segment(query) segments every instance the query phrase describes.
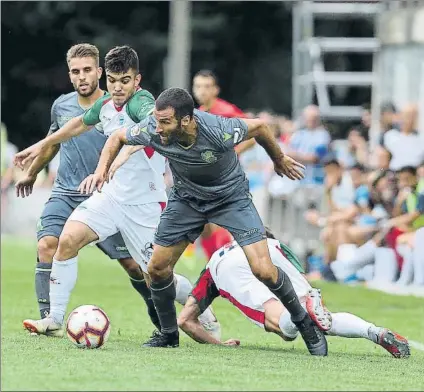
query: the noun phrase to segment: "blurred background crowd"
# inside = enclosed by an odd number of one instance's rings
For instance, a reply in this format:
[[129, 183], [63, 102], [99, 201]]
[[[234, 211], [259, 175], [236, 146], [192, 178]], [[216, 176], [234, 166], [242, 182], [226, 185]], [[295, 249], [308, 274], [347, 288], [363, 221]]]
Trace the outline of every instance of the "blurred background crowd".
[[[156, 94], [164, 87], [178, 85], [188, 88], [193, 94], [201, 110], [228, 117], [260, 117], [267, 121], [283, 151], [306, 166], [305, 179], [298, 182], [275, 176], [272, 163], [260, 145], [250, 143], [240, 144], [237, 153], [248, 177], [253, 200], [262, 218], [302, 259], [310, 279], [324, 279], [349, 284], [362, 284], [400, 294], [423, 293], [424, 284], [424, 33], [410, 21], [415, 16], [415, 25], [424, 26], [424, 7], [417, 1], [288, 2], [284, 3], [249, 2], [244, 9], [236, 2], [200, 4], [181, 1], [178, 6], [148, 3], [122, 3], [143, 18], [158, 18], [136, 39], [132, 37], [133, 20], [124, 32], [125, 43], [111, 33], [125, 27], [115, 25], [107, 35], [102, 29], [86, 32], [92, 27], [65, 24], [66, 39], [62, 37], [56, 57], [49, 51], [45, 53], [61, 64], [69, 43], [84, 40], [106, 49], [118, 44], [133, 44], [146, 68], [142, 85]], [[1, 189], [2, 233], [23, 234], [36, 221], [45, 198], [36, 195], [47, 195], [54, 181], [59, 161], [59, 154], [37, 180], [38, 187], [30, 199], [16, 200], [12, 186], [22, 173], [12, 166], [14, 153], [44, 136], [48, 126], [48, 105], [56, 98], [55, 94], [69, 91], [65, 71], [59, 64], [53, 74], [60, 74], [60, 82], [45, 78], [37, 83], [22, 80], [22, 71], [38, 75], [54, 66], [45, 60], [22, 61], [20, 67], [2, 68], [2, 105], [13, 109], [2, 116], [1, 141]], [[37, 18], [48, 21], [49, 32], [64, 21], [67, 14], [87, 16], [86, 11], [96, 11], [98, 5], [59, 5], [38, 6]], [[207, 255], [229, 237], [220, 228], [212, 228], [214, 235], [202, 236], [195, 248], [187, 251], [186, 258], [194, 251]], [[9, 19], [2, 23], [2, 33], [11, 34], [14, 14], [34, 12], [33, 5], [23, 2], [8, 5]], [[39, 101], [25, 96], [13, 86], [14, 78], [33, 89], [43, 90]], [[42, 35], [43, 27], [34, 33], [29, 19], [18, 28], [21, 35]], [[189, 45], [172, 49], [185, 34], [190, 34]], [[250, 29], [249, 44], [239, 35], [243, 26]], [[273, 31], [257, 36], [264, 24]], [[25, 114], [18, 119], [13, 112], [23, 108]], [[188, 31], [181, 31], [181, 25], [191, 21]], [[168, 52], [161, 47], [167, 38], [170, 46]], [[104, 11], [103, 23], [113, 24]], [[166, 179], [168, 186], [172, 186], [172, 176], [168, 173]], [[408, 23], [394, 23], [403, 16]], [[306, 28], [312, 17], [312, 32]], [[229, 25], [223, 36], [220, 29]], [[59, 38], [48, 36], [50, 42]], [[325, 16], [323, 23], [317, 16]]]

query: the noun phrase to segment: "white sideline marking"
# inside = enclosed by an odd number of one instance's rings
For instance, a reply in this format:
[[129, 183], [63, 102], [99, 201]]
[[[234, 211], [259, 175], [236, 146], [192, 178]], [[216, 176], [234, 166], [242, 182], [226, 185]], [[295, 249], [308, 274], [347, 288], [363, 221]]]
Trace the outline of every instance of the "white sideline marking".
[[409, 343], [412, 348], [422, 351], [424, 351], [424, 344], [416, 341], [410, 340], [409, 339]]

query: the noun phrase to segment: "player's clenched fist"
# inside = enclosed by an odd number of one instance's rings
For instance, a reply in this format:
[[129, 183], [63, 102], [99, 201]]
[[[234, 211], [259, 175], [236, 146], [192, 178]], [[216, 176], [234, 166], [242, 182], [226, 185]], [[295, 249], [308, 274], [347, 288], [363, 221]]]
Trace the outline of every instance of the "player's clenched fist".
[[93, 193], [95, 189], [100, 192], [106, 180], [106, 176], [102, 174], [96, 173], [90, 175], [83, 180], [78, 188], [78, 191], [82, 194], [89, 194]]

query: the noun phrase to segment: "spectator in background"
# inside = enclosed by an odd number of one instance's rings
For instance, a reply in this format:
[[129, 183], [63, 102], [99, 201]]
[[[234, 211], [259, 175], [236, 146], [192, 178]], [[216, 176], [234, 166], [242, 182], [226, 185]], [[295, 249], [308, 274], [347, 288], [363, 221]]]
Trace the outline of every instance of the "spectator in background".
[[381, 105], [380, 112], [380, 130], [378, 144], [384, 145], [384, 138], [386, 133], [391, 130], [398, 130], [398, 125], [396, 120], [397, 112], [395, 107], [393, 103], [389, 102], [385, 102]]
[[424, 160], [424, 137], [418, 133], [416, 129], [417, 115], [417, 109], [416, 105], [408, 104], [403, 109], [400, 116], [400, 131], [393, 129], [385, 133], [383, 144], [385, 148], [391, 152], [392, 156], [390, 164], [390, 169], [396, 171], [406, 166], [418, 167]]
[[304, 216], [309, 223], [323, 228], [321, 235], [325, 248], [325, 263], [327, 264], [336, 259], [338, 248], [340, 244], [344, 244], [348, 242], [347, 234], [348, 222], [353, 220], [357, 212], [355, 204], [355, 186], [350, 171], [344, 171], [339, 162], [335, 159], [330, 159], [324, 163], [325, 176], [325, 193], [330, 212], [327, 216], [323, 216], [316, 210], [308, 210]]
[[348, 139], [347, 150], [339, 152], [338, 158], [339, 162], [343, 164], [344, 167], [351, 167], [357, 164], [367, 166], [368, 164], [369, 154], [367, 141], [360, 131], [360, 129], [358, 126], [351, 128], [348, 134]]
[[393, 211], [393, 217], [385, 222], [373, 238], [357, 249], [352, 257], [348, 261], [342, 262], [338, 260], [332, 268], [338, 279], [345, 279], [348, 274], [356, 274], [366, 266], [374, 263], [372, 274], [369, 278], [369, 280], [388, 283], [392, 282], [398, 277], [398, 272], [402, 267], [402, 257], [397, 251], [398, 239], [401, 240], [402, 234], [417, 230], [424, 227], [424, 194], [417, 191], [418, 182], [415, 168], [411, 167], [403, 167], [397, 174], [399, 187], [399, 191]]
[[306, 166], [305, 177], [302, 183], [317, 184], [324, 184], [324, 172], [322, 162], [323, 158], [327, 155], [331, 139], [329, 134], [326, 129], [322, 126], [318, 107], [314, 105], [310, 105], [305, 108], [303, 112], [303, 116], [304, 128], [296, 131], [291, 138], [287, 153], [296, 160], [302, 163]]
[[371, 105], [368, 103], [366, 103], [361, 106], [362, 108], [361, 123], [359, 127], [358, 128], [362, 136], [368, 140], [368, 137], [371, 126], [372, 119], [371, 112]]
[[329, 151], [331, 138], [329, 134], [321, 124], [318, 106], [310, 105], [303, 110], [302, 121], [303, 127], [295, 131], [291, 137], [288, 145], [281, 144], [284, 151], [298, 161], [304, 164], [306, 168], [305, 173], [305, 178], [300, 181], [294, 181], [274, 175], [269, 184], [269, 193], [275, 197], [283, 197], [293, 192], [298, 186], [307, 185], [322, 185], [324, 182], [324, 171], [322, 161]]

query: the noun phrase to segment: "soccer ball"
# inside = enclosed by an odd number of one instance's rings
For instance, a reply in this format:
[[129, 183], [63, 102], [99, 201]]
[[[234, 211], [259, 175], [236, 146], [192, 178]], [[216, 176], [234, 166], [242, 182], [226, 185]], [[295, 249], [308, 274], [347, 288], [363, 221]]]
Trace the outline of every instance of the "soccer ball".
[[98, 348], [104, 345], [108, 339], [110, 332], [110, 323], [109, 319], [104, 311], [98, 307], [93, 305], [83, 305], [73, 310], [68, 317], [66, 325], [66, 330], [69, 340], [79, 348], [90, 348], [88, 349]]

